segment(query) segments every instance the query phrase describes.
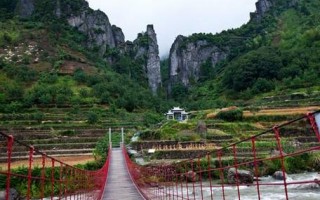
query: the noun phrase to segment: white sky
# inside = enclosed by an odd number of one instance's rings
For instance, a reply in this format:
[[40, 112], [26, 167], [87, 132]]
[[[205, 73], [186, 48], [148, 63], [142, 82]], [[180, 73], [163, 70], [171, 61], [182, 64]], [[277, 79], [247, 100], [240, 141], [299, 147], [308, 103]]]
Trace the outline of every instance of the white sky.
[[119, 27], [123, 30], [126, 40], [132, 41], [136, 38], [138, 33], [145, 31], [147, 24], [153, 24], [156, 32], [161, 56], [168, 55], [171, 46], [175, 38], [179, 35], [183, 35], [187, 36], [193, 33], [216, 33], [227, 29], [239, 27], [249, 21], [250, 12], [255, 12], [255, 0], [87, 0], [91, 8], [101, 10], [107, 14], [111, 23]]

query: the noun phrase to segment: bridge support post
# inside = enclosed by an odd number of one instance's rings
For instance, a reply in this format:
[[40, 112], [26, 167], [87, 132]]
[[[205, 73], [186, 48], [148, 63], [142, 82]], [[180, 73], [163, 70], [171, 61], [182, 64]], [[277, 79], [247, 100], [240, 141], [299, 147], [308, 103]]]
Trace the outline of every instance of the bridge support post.
[[112, 148], [112, 143], [111, 138], [112, 140], [111, 135], [111, 128], [109, 128], [109, 147]]
[[7, 155], [8, 153], [7, 160], [7, 173], [6, 186], [6, 190], [5, 199], [8, 200], [9, 200], [10, 187], [11, 179], [11, 162], [12, 150], [14, 139], [12, 135], [10, 135], [9, 137], [8, 135], [7, 142]]
[[124, 143], [124, 128], [121, 128], [121, 136], [122, 140], [121, 141], [121, 145], [119, 145], [123, 147]]

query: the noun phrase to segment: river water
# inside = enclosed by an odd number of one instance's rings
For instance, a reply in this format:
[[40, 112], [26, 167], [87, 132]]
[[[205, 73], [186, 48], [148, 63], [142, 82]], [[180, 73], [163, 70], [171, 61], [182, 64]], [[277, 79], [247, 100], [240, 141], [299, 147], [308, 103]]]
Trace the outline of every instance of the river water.
[[[319, 174], [315, 173], [303, 173], [299, 174], [294, 174], [288, 175], [287, 179], [287, 183], [288, 199], [293, 200], [320, 200], [320, 185], [313, 182], [315, 178], [319, 178]], [[182, 195], [185, 199], [201, 199], [205, 199], [224, 200], [223, 195], [222, 189], [221, 185], [213, 183], [211, 184], [215, 187], [210, 188], [210, 182], [203, 182], [202, 185], [195, 183], [196, 184], [189, 183], [187, 186], [184, 182], [183, 187], [179, 186], [175, 186], [167, 187], [162, 189], [164, 193], [170, 193], [175, 195], [174, 199], [181, 199]], [[285, 200], [286, 198], [285, 189], [283, 185], [284, 181], [278, 181], [269, 176], [260, 178], [259, 184], [260, 198], [262, 200]], [[225, 200], [255, 200], [259, 199], [256, 185], [246, 186], [244, 185], [239, 187], [240, 198], [238, 198], [238, 186], [224, 186]], [[167, 199], [173, 199], [172, 197], [170, 198], [167, 197]], [[175, 198], [178, 196], [180, 198]]]

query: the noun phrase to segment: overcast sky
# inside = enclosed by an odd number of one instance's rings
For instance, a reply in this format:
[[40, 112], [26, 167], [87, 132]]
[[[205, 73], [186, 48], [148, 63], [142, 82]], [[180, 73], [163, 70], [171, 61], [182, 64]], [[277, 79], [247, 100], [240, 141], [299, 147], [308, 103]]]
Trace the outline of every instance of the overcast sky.
[[239, 27], [249, 21], [249, 13], [255, 11], [255, 2], [258, 0], [87, 0], [91, 8], [96, 10], [99, 9], [105, 12], [108, 16], [111, 23], [123, 29], [126, 40], [132, 41], [136, 38], [138, 33], [145, 31], [147, 24], [153, 24], [156, 32], [161, 56], [167, 55], [174, 40], [179, 34], [187, 36], [193, 33], [216, 33], [227, 29]]

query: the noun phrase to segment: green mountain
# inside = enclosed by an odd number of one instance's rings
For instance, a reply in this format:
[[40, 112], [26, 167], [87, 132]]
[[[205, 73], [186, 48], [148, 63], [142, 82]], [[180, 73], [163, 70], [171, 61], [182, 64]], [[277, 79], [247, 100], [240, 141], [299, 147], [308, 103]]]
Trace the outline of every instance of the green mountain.
[[[157, 93], [160, 82], [160, 60], [157, 56], [149, 57], [148, 51], [151, 47], [158, 48], [157, 44], [152, 43], [151, 39], [154, 34], [153, 26], [148, 26], [147, 32], [139, 35], [138, 39], [132, 42], [125, 42], [121, 29], [110, 23], [107, 16], [103, 12], [91, 10], [85, 0], [60, 0], [56, 1], [50, 0], [5, 0], [0, 2], [1, 13], [0, 18], [0, 113], [14, 113], [35, 107], [90, 107], [94, 105], [106, 108], [124, 109], [130, 112], [137, 110], [159, 110], [162, 104], [158, 103], [162, 100], [152, 93]], [[150, 74], [148, 70], [150, 59], [158, 60], [159, 74]]]
[[[148, 110], [163, 112], [171, 106], [179, 104], [190, 109], [200, 109], [233, 105], [247, 106], [252, 104], [261, 105], [268, 104], [271, 97], [281, 100], [308, 99], [304, 104], [311, 104], [318, 101], [320, 68], [319, 64], [320, 42], [320, 2], [316, 0], [258, 0], [257, 11], [251, 14], [251, 21], [237, 29], [227, 30], [215, 35], [199, 33], [187, 37], [178, 36], [170, 51], [170, 58], [161, 62], [161, 75], [157, 44], [153, 26], [148, 26], [147, 31], [139, 34], [134, 42], [125, 41], [121, 29], [110, 23], [108, 18], [103, 12], [91, 10], [85, 0], [13, 0], [2, 0], [0, 4], [0, 113], [16, 113], [25, 110], [45, 107], [54, 108], [87, 107], [97, 106], [102, 108], [123, 109], [130, 112]], [[185, 58], [190, 52], [195, 56], [191, 64]], [[164, 88], [168, 88], [167, 95]]]
[[185, 106], [194, 109], [217, 107], [221, 107], [229, 105], [246, 105], [267, 103], [276, 98], [288, 102], [297, 98], [303, 99], [307, 98], [312, 99], [305, 104], [315, 103], [319, 100], [320, 50], [320, 2], [316, 0], [260, 0], [256, 3], [257, 11], [251, 14], [251, 20], [240, 28], [224, 31], [216, 35], [199, 33], [188, 37], [178, 36], [171, 49], [169, 59], [163, 65], [163, 71], [169, 71], [164, 82], [168, 87], [171, 98], [184, 102]]

